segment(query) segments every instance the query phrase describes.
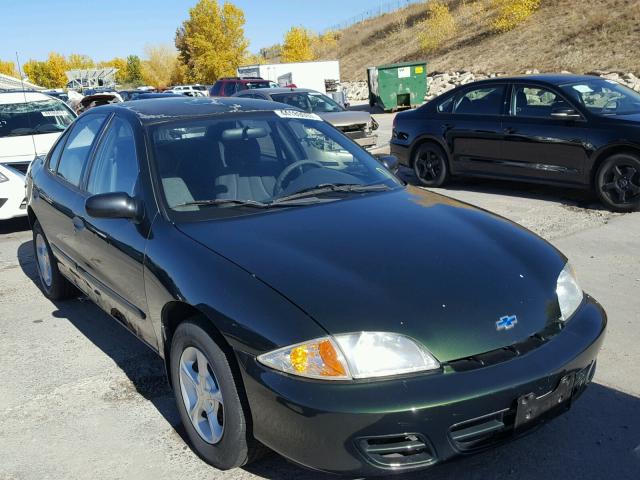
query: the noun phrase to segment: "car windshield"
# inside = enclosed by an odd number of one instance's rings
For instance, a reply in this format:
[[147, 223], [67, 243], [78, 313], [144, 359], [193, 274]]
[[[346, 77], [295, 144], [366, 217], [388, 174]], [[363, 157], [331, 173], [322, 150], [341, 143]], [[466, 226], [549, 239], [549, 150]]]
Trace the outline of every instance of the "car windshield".
[[0, 104], [0, 137], [32, 135], [61, 132], [74, 121], [74, 116], [70, 110], [62, 101], [52, 98], [46, 100], [4, 104]]
[[315, 115], [289, 110], [280, 111], [226, 115], [222, 118], [188, 119], [151, 126], [150, 131], [157, 174], [168, 208], [179, 213], [234, 211], [258, 207], [295, 206], [290, 201], [295, 198], [297, 205], [336, 200], [351, 195], [396, 188], [401, 183], [373, 157]]
[[587, 108], [590, 112], [597, 115], [608, 116], [636, 114], [640, 113], [640, 94], [612, 80], [600, 79], [594, 78], [593, 80], [589, 80], [563, 85], [560, 87], [564, 92]]
[[272, 94], [271, 97], [274, 101], [287, 104], [311, 113], [330, 113], [343, 111], [344, 109], [332, 99], [325, 95], [319, 93], [307, 92], [289, 92], [291, 93]]

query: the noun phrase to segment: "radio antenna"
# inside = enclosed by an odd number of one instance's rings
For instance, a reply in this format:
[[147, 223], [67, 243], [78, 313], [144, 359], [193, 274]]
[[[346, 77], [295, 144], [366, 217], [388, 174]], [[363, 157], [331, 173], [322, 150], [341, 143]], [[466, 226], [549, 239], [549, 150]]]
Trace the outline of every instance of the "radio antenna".
[[[19, 58], [18, 52], [16, 50], [15, 54], [21, 83], [25, 109], [28, 109], [28, 104], [26, 96], [26, 92], [24, 82], [24, 78]], [[31, 136], [34, 152], [34, 160], [38, 154], [36, 144], [33, 133], [34, 129], [32, 125], [31, 118], [28, 111], [25, 111], [31, 132]]]

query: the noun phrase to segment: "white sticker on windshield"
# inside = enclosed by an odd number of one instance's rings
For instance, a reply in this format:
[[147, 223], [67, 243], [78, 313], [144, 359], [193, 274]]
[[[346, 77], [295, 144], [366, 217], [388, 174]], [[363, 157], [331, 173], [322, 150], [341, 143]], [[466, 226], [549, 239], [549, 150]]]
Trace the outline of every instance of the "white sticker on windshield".
[[46, 117], [59, 116], [66, 116], [67, 114], [67, 112], [62, 110], [57, 110], [59, 111], [43, 111], [41, 112], [42, 116]]
[[590, 86], [585, 85], [574, 85], [572, 88], [577, 91], [581, 93], [589, 93], [594, 91], [589, 87]]
[[309, 120], [322, 121], [321, 117], [315, 114], [311, 113], [301, 112], [294, 110], [274, 110], [275, 114], [282, 118], [289, 118], [304, 119]]

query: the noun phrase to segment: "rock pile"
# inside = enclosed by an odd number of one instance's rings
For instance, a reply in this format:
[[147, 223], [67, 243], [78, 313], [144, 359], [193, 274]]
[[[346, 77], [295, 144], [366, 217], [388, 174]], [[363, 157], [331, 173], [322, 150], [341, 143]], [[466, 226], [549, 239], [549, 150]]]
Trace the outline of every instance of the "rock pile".
[[[430, 100], [460, 85], [464, 85], [472, 82], [488, 78], [492, 78], [505, 75], [504, 73], [474, 73], [466, 71], [453, 71], [441, 73], [436, 72], [428, 77], [428, 91], [424, 101]], [[632, 73], [626, 73], [598, 71], [588, 72], [588, 75], [592, 75], [599, 76], [606, 79], [615, 81], [630, 88], [640, 92], [640, 79]], [[359, 101], [368, 100], [368, 86], [366, 81], [357, 81], [353, 82], [342, 82], [342, 85], [346, 92], [347, 98], [351, 101]], [[539, 74], [538, 69], [524, 71], [525, 74]], [[560, 73], [571, 73], [566, 71]]]

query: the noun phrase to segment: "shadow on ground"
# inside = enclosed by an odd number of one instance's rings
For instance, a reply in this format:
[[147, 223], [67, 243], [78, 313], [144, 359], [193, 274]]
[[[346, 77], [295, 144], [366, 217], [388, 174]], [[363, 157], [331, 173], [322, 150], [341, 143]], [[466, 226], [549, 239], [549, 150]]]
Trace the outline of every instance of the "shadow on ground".
[[0, 234], [8, 234], [31, 230], [26, 216], [2, 221], [0, 221]]
[[[592, 384], [567, 414], [556, 419], [530, 435], [496, 449], [437, 466], [425, 471], [393, 477], [404, 480], [430, 479], [435, 480], [454, 478], [458, 480], [491, 479], [538, 480], [542, 478], [566, 478], [586, 480], [611, 478], [618, 480], [637, 480], [640, 469], [640, 399], [600, 384]], [[57, 303], [55, 316], [69, 321], [88, 339], [110, 357], [127, 376], [137, 392], [152, 403], [172, 427], [186, 440], [172, 394], [165, 380], [163, 361], [92, 303], [81, 298]], [[305, 470], [288, 462], [280, 456], [272, 455], [244, 468], [247, 472], [266, 479], [304, 478], [314, 480], [332, 480], [338, 477]], [[18, 249], [18, 259], [24, 273], [38, 283], [31, 242], [24, 242]]]
[[[509, 197], [525, 198], [549, 201], [562, 204], [566, 206], [594, 210], [606, 210], [599, 201], [593, 192], [585, 189], [576, 189], [547, 185], [514, 181], [460, 177], [449, 180], [441, 189], [450, 192], [462, 191], [493, 194]], [[399, 169], [398, 176], [404, 181], [415, 186], [422, 186], [412, 170], [403, 166]]]

